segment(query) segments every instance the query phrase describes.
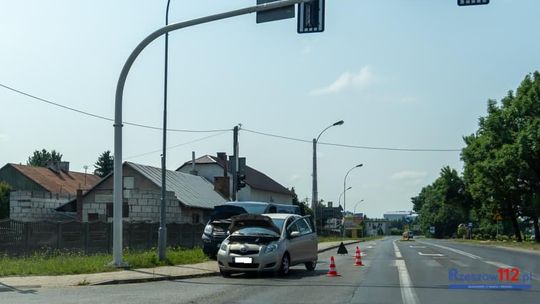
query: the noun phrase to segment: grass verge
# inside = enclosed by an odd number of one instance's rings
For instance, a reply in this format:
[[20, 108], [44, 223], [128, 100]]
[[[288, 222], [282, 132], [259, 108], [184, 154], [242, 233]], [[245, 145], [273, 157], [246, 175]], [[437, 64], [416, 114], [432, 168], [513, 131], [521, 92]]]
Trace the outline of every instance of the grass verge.
[[[81, 253], [67, 252], [59, 252], [51, 254], [39, 253], [26, 257], [14, 257], [0, 256], [0, 277], [5, 276], [51, 275], [83, 274], [113, 271], [119, 270], [116, 268], [107, 266], [108, 263], [112, 261], [112, 256], [108, 254], [85, 255]], [[190, 249], [172, 249], [167, 249], [167, 259], [164, 261], [159, 261], [156, 250], [140, 251], [124, 250], [124, 260], [129, 264], [129, 268], [147, 268], [159, 266], [187, 264], [200, 263], [208, 260], [200, 248]]]
[[538, 243], [526, 241], [525, 242], [505, 241], [482, 240], [472, 240], [454, 239], [454, 241], [465, 243], [484, 245], [491, 246], [498, 246], [512, 248], [528, 249], [529, 250], [540, 251], [540, 244]]
[[379, 239], [383, 237], [381, 236], [373, 236], [360, 238], [356, 238], [332, 236], [320, 236], [318, 237], [318, 241], [319, 243], [328, 242], [339, 242], [344, 241], [342, 242], [359, 240], [362, 241], [369, 241]]

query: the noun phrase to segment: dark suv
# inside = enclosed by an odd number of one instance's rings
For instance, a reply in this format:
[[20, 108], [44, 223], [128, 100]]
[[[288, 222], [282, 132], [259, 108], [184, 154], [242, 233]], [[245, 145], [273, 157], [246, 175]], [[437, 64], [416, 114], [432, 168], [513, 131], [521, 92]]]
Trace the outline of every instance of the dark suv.
[[270, 203], [241, 201], [243, 202], [228, 202], [222, 205], [216, 206], [210, 216], [210, 219], [205, 227], [202, 235], [203, 251], [207, 256], [215, 257], [222, 242], [228, 235], [228, 228], [231, 223], [231, 217], [236, 215], [248, 213], [253, 214], [283, 213], [300, 214], [300, 207], [293, 205], [289, 205]]

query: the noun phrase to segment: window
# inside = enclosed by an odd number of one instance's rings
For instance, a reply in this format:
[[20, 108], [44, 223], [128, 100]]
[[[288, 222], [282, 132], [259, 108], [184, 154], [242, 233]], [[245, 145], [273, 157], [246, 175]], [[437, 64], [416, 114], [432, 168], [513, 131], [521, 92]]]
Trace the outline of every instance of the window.
[[312, 231], [310, 227], [307, 223], [305, 219], [301, 219], [296, 223], [298, 227], [300, 234], [303, 235], [307, 234], [312, 233]]

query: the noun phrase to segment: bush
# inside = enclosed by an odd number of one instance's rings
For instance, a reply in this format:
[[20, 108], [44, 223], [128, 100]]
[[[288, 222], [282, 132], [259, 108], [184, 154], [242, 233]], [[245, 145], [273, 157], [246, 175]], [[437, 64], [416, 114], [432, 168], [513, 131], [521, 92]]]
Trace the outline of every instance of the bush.
[[464, 224], [460, 224], [458, 227], [457, 232], [457, 237], [460, 238], [464, 238], [467, 234], [467, 228]]
[[390, 230], [390, 234], [393, 235], [399, 235], [401, 236], [403, 232], [401, 229], [395, 228], [391, 228]]

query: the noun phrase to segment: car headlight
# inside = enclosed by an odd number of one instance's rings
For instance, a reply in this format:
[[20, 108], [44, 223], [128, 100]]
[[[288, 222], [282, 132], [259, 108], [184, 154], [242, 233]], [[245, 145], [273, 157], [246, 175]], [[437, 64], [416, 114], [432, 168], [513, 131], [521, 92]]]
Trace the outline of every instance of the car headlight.
[[211, 235], [213, 230], [213, 226], [209, 224], [205, 226], [204, 231], [205, 234]]
[[276, 243], [272, 243], [268, 245], [267, 244], [265, 251], [265, 253], [270, 253], [274, 251], [278, 248], [278, 244]]
[[220, 250], [225, 251], [227, 251], [228, 242], [225, 241], [224, 240], [220, 246]]

